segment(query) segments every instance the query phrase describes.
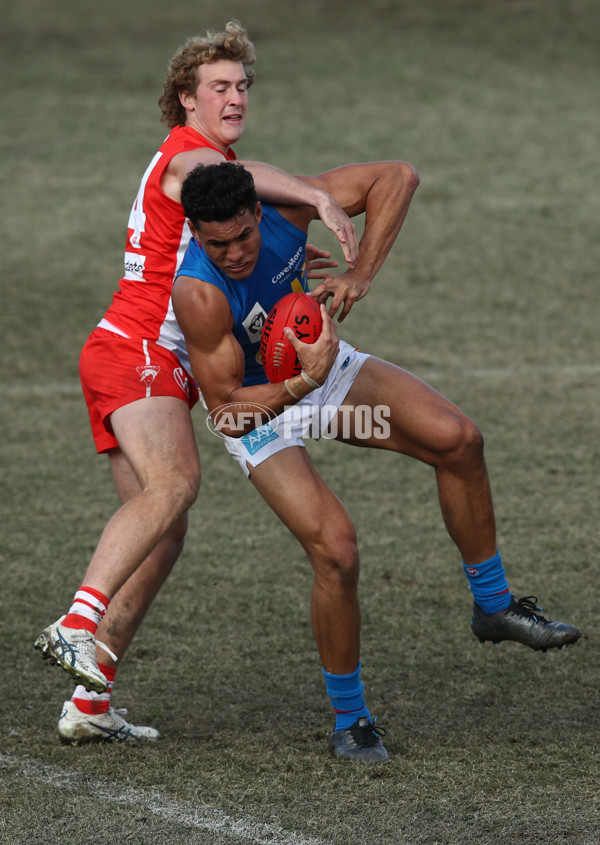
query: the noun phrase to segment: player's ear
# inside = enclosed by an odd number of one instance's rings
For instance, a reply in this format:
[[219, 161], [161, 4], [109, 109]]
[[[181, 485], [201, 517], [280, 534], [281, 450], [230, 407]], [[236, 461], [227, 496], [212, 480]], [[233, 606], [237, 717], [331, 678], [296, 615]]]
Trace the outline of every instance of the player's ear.
[[196, 240], [200, 242], [201, 240], [198, 230], [197, 230], [189, 219], [188, 218], [187, 222], [192, 235]]
[[260, 201], [257, 201], [255, 205], [254, 215], [257, 222], [258, 223], [260, 223], [262, 219], [262, 206]]
[[178, 96], [181, 104], [186, 111], [191, 111], [194, 109], [195, 105], [193, 101], [195, 96], [191, 93], [186, 91], [179, 91]]

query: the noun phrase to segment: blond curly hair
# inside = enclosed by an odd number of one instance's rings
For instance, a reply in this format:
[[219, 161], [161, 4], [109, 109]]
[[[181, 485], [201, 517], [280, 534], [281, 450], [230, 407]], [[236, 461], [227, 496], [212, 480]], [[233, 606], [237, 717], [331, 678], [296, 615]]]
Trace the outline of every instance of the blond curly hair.
[[210, 29], [202, 36], [192, 37], [178, 50], [169, 63], [168, 72], [163, 88], [163, 92], [158, 102], [161, 110], [161, 121], [170, 128], [186, 124], [186, 112], [179, 99], [180, 92], [195, 93], [198, 85], [198, 70], [202, 65], [220, 60], [238, 61], [242, 63], [250, 86], [254, 80], [254, 71], [250, 66], [256, 61], [254, 46], [248, 38], [246, 31], [238, 20], [231, 20], [226, 24], [224, 32], [216, 33]]

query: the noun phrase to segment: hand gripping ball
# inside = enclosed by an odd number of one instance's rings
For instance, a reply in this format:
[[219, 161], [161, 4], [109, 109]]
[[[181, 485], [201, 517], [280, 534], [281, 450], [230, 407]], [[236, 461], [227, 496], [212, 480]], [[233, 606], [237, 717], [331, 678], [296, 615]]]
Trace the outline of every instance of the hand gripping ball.
[[261, 361], [269, 382], [276, 383], [297, 375], [301, 372], [301, 365], [294, 349], [283, 333], [284, 327], [290, 327], [301, 342], [312, 344], [318, 339], [322, 329], [322, 320], [319, 303], [309, 293], [291, 293], [286, 295], [275, 304], [268, 316], [262, 330], [260, 349]]

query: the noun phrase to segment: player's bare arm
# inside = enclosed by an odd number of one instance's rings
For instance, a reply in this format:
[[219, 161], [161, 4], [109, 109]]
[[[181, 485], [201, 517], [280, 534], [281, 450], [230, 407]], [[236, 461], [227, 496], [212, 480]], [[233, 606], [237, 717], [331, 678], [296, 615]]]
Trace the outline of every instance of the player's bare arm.
[[306, 205], [314, 209], [315, 214], [337, 237], [343, 250], [344, 258], [350, 266], [354, 266], [357, 257], [358, 249], [356, 230], [346, 211], [342, 207], [338, 200], [329, 193], [326, 188], [312, 183], [302, 178], [293, 177], [275, 167], [260, 162], [240, 161], [243, 166], [252, 173], [258, 197], [266, 202], [278, 205]]
[[[231, 412], [239, 411], [244, 424], [234, 430], [222, 430], [231, 437], [240, 437], [253, 428], [254, 424], [242, 418], [249, 405], [261, 405], [276, 414], [314, 390], [300, 375], [288, 380], [291, 393], [284, 383], [243, 386], [244, 372], [244, 358], [242, 348], [232, 332], [233, 318], [225, 295], [214, 286], [192, 277], [180, 276], [174, 284], [172, 298], [175, 314], [186, 341], [192, 371], [210, 413], [224, 405], [232, 405]], [[304, 372], [317, 384], [323, 384], [336, 358], [339, 342], [335, 328], [324, 307], [322, 307], [323, 328], [320, 336], [314, 344], [305, 344], [298, 340], [292, 332], [289, 338], [297, 353]], [[263, 421], [268, 421], [266, 412]]]
[[[414, 193], [419, 183], [419, 177], [413, 166], [405, 162], [388, 161], [344, 166], [324, 173], [316, 177], [299, 177], [333, 195], [350, 217], [365, 212], [365, 230], [360, 242], [356, 265], [338, 276], [328, 276], [312, 293], [322, 304], [332, 297], [328, 313], [333, 317], [342, 308], [338, 318], [341, 323], [354, 304], [368, 293], [372, 281], [388, 254], [404, 222]], [[307, 217], [315, 218], [310, 209], [297, 209], [290, 212], [284, 207], [279, 210], [299, 227], [306, 226]]]
[[164, 172], [161, 183], [163, 193], [179, 204], [181, 200], [181, 186], [189, 172], [199, 165], [206, 165], [219, 164], [227, 160], [223, 154], [214, 149], [208, 148], [200, 148], [180, 153], [172, 158]]
[[[358, 252], [358, 244], [355, 226], [338, 202], [326, 190], [265, 163], [240, 161], [243, 166], [252, 173], [258, 197], [262, 200], [273, 204], [290, 205], [305, 204], [338, 238], [346, 261], [350, 267], [354, 266]], [[226, 160], [224, 154], [209, 148], [202, 148], [181, 153], [173, 158], [166, 169], [161, 184], [162, 189], [166, 196], [180, 203], [181, 186], [187, 175], [198, 165], [218, 164]]]

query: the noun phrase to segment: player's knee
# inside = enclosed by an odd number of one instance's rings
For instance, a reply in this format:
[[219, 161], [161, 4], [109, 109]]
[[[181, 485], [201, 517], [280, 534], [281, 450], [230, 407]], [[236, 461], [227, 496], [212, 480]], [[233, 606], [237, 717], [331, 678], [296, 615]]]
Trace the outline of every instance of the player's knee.
[[474, 421], [462, 413], [455, 416], [453, 421], [452, 434], [449, 439], [450, 443], [450, 447], [447, 451], [447, 459], [453, 463], [476, 462], [483, 460], [484, 443], [483, 436], [479, 428]]
[[183, 515], [189, 510], [196, 500], [199, 492], [201, 479], [200, 468], [189, 467], [184, 471], [172, 473], [166, 481], [164, 486], [167, 491], [171, 509], [176, 519]]
[[183, 512], [187, 512], [197, 499], [200, 487], [201, 478], [199, 468], [197, 472], [193, 472], [185, 477], [182, 481], [181, 491]]
[[320, 546], [316, 559], [318, 573], [323, 580], [337, 584], [341, 583], [345, 586], [354, 586], [358, 583], [359, 567], [359, 556], [356, 533], [353, 525], [350, 523], [344, 530], [329, 533]]
[[481, 431], [474, 421], [467, 417], [463, 417], [463, 431], [462, 446], [464, 451], [477, 458], [482, 457], [484, 449], [484, 439]]
[[186, 511], [173, 525], [168, 535], [173, 550], [172, 557], [174, 563], [183, 548], [187, 532], [189, 520], [188, 515], [188, 511]]

